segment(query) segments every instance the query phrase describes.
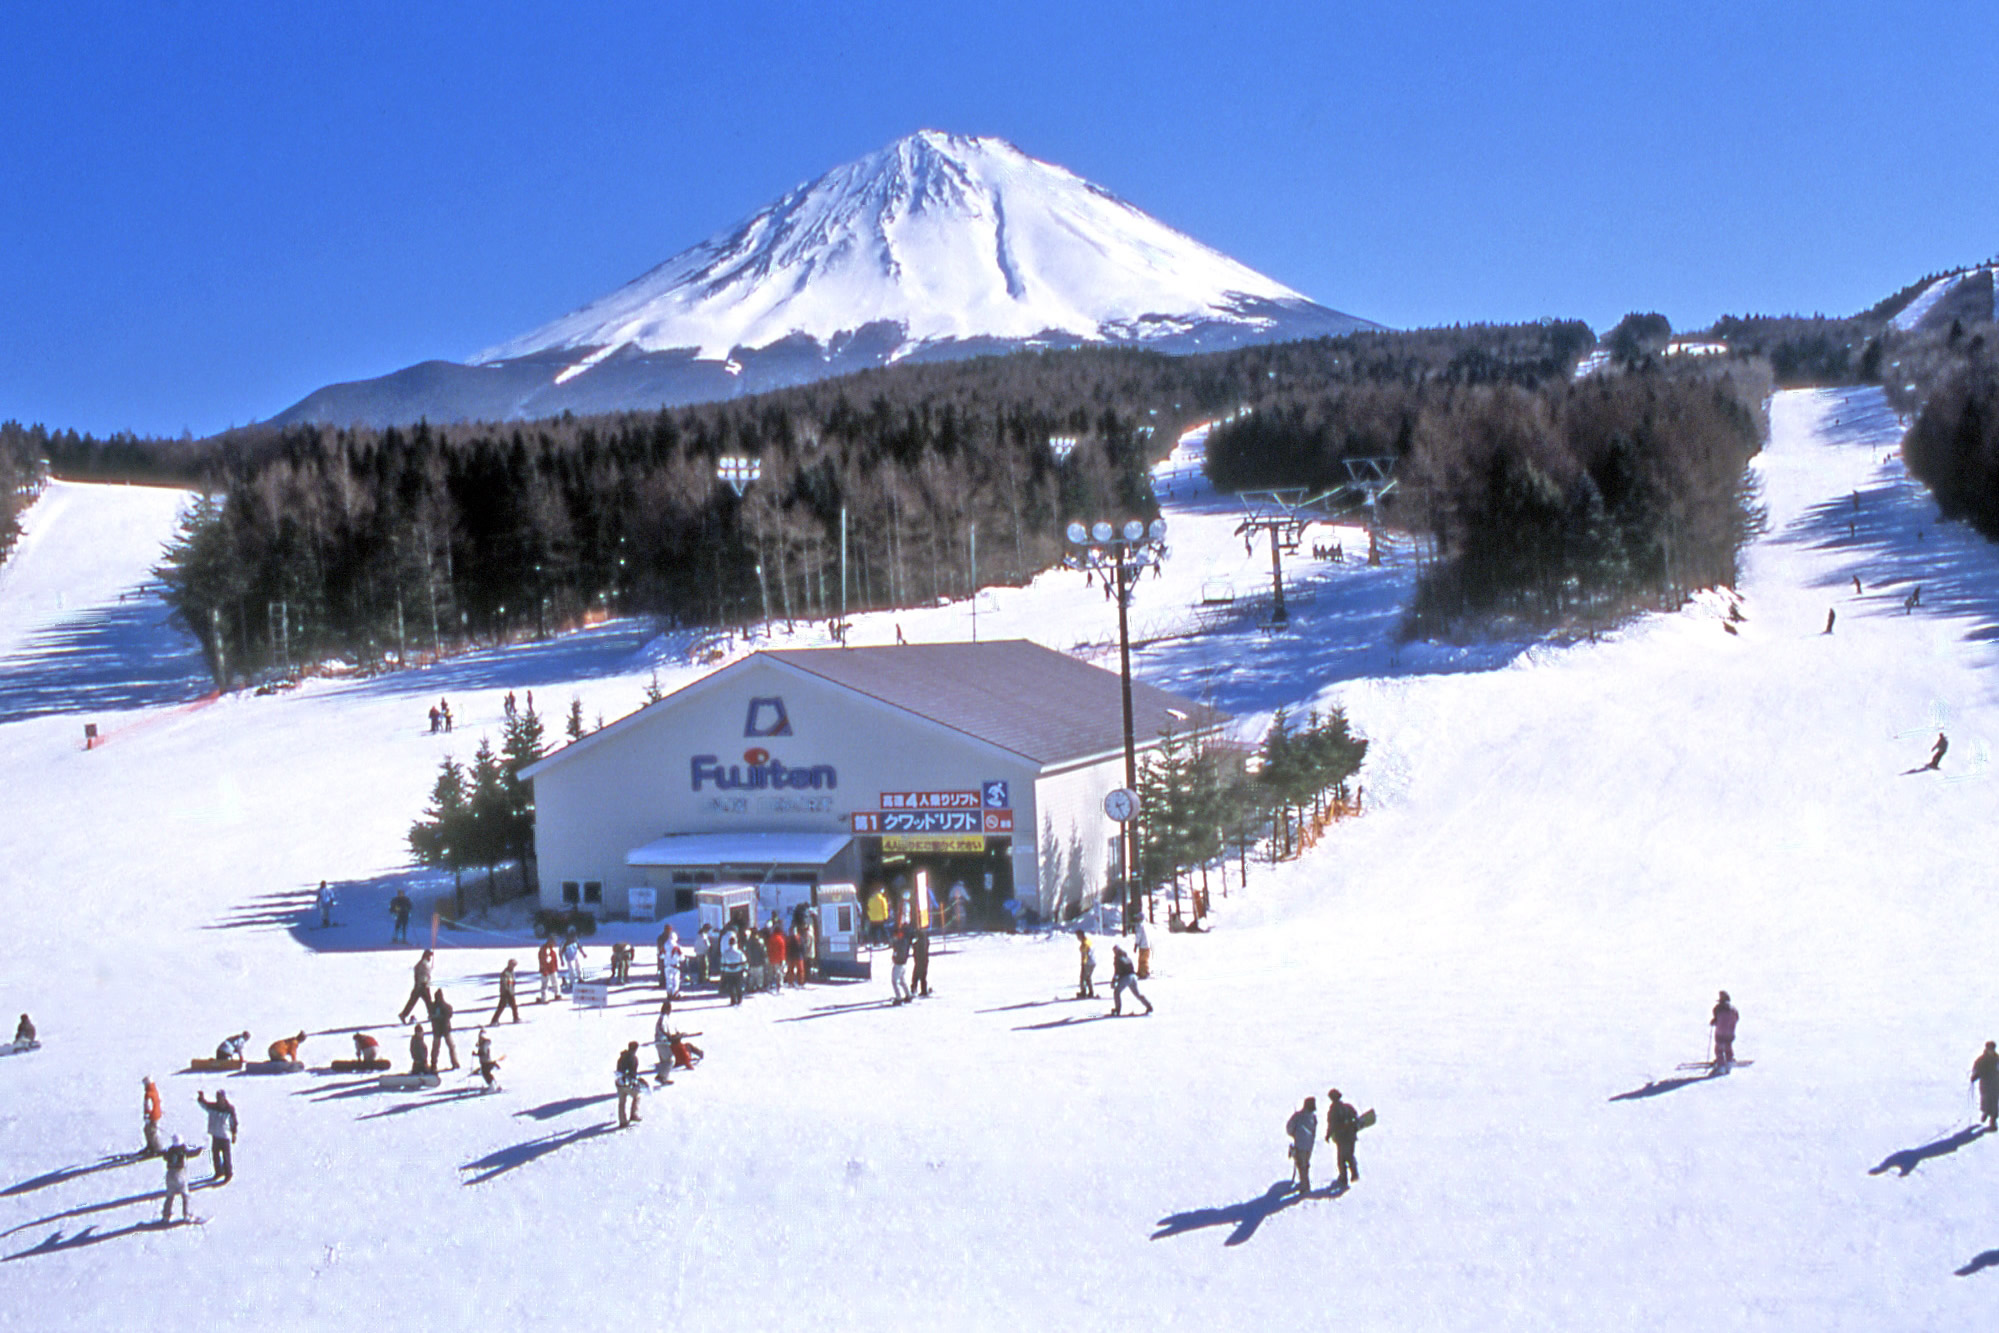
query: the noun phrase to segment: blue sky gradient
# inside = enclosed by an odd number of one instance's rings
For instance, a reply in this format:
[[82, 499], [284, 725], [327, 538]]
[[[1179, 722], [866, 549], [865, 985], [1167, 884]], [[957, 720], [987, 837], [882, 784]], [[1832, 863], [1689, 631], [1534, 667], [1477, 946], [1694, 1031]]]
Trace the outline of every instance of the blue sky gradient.
[[1766, 3], [1472, 5], [1456, 3], [1064, 4], [344, 4], [340, 6], [73, 2], [0, 8], [0, 187], [0, 416], [77, 429], [199, 435], [273, 414], [324, 383], [377, 375], [426, 358], [459, 359], [591, 300], [803, 181], [918, 128], [998, 135], [1093, 180], [1175, 226], [1331, 306], [1395, 326], [1575, 315], [1603, 329], [1629, 309], [1660, 309], [1680, 328], [1734, 312], [1852, 313], [1918, 276], [1999, 253], [1991, 82], [1999, 36], [1989, 6]]

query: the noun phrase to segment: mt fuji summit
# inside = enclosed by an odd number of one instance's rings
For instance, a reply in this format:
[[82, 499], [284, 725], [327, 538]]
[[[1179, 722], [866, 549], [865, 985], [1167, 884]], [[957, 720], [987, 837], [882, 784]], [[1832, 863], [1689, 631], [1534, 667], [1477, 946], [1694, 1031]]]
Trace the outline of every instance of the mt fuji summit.
[[478, 354], [468, 365], [434, 360], [373, 380], [328, 386], [276, 417], [276, 422], [392, 423], [416, 420], [500, 419], [649, 408], [731, 397], [905, 360], [937, 360], [1031, 348], [1125, 343], [1180, 353], [1349, 332], [1378, 326], [1327, 308], [1175, 230], [1065, 168], [1034, 159], [1004, 140], [921, 131], [794, 189], [745, 220], [564, 317]]

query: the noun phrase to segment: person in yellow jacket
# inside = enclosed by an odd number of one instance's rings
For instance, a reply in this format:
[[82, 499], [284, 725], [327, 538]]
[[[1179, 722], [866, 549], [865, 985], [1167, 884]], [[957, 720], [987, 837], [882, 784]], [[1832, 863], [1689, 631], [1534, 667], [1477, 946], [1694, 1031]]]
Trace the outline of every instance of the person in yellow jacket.
[[879, 945], [885, 942], [887, 924], [891, 910], [886, 895], [878, 885], [866, 899], [865, 910], [870, 929], [870, 942]]
[[1081, 928], [1077, 928], [1075, 934], [1079, 948], [1079, 985], [1077, 999], [1095, 998], [1093, 981], [1096, 962], [1093, 949], [1085, 931]]

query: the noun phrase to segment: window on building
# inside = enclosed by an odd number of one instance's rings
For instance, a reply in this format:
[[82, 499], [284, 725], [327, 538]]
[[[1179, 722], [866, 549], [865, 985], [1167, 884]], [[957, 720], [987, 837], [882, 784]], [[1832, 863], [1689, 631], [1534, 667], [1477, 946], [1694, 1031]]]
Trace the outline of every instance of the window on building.
[[691, 887], [675, 887], [674, 892], [674, 909], [676, 913], [680, 913], [694, 910], [696, 906], [696, 891]]
[[601, 904], [603, 900], [603, 887], [601, 882], [595, 881], [585, 881], [582, 886], [582, 896], [584, 904]]
[[581, 902], [579, 883], [575, 881], [563, 881], [561, 885], [562, 902], [567, 905], [575, 905]]

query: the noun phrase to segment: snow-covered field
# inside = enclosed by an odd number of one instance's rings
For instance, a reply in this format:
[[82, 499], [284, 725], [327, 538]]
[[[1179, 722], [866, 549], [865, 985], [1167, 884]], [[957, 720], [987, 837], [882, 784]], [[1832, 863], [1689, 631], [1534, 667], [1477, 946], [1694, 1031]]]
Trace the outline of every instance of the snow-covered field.
[[[615, 1131], [609, 1070], [625, 1040], [650, 1036], [650, 989], [635, 987], [606, 1012], [537, 1005], [497, 1031], [505, 1094], [385, 1095], [333, 1076], [209, 1078], [177, 1072], [228, 1032], [311, 1033], [304, 1055], [321, 1065], [368, 1025], [393, 1049], [414, 950], [390, 946], [384, 905], [439, 758], [497, 732], [502, 692], [532, 688], [545, 714], [629, 712], [654, 668], [669, 689], [704, 671], [631, 624], [455, 661], [433, 671], [206, 702], [198, 659], [139, 588], [172, 527], [175, 497], [156, 491], [56, 485], [30, 514], [21, 553], [0, 578], [0, 1015], [33, 1012], [45, 1047], [0, 1060], [0, 1327], [493, 1327], [616, 1319], [668, 1326], [1063, 1328], [1952, 1329], [1982, 1327], [1999, 1301], [1999, 1144], [1963, 1139], [1969, 1062], [1999, 1025], [1991, 1003], [1999, 552], [1936, 513], [1898, 463], [1894, 419], [1875, 393], [1780, 394], [1760, 471], [1770, 526], [1748, 555], [1737, 634], [1718, 594], [1586, 646], [1394, 647], [1409, 571], [1298, 561], [1290, 632], [1260, 633], [1252, 607], [1201, 605], [1223, 585], [1250, 594], [1269, 567], [1232, 535], [1236, 514], [1170, 463], [1173, 558], [1137, 606], [1141, 674], [1255, 721], [1276, 706], [1339, 701], [1371, 740], [1367, 816], [1220, 901], [1212, 936], [1160, 936], [1155, 1017], [1094, 1022], [1104, 1007], [1068, 1002], [1074, 950], [1057, 939], [958, 940], [933, 963], [937, 999], [890, 1011], [886, 981], [684, 1011], [710, 1058]], [[160, 1165], [110, 1159], [138, 1144], [141, 1076], [162, 1082], [169, 1132], [201, 1139], [194, 1092], [227, 1084], [244, 1120], [234, 1183], [193, 1196], [205, 1227], [156, 1230]], [[1334, 1084], [1381, 1116], [1359, 1145], [1364, 1180], [1343, 1196], [1282, 1197], [1284, 1117]], [[1060, 573], [980, 598], [978, 632], [1100, 652], [1115, 622], [1101, 591]], [[447, 934], [439, 972], [469, 1038], [500, 962], [533, 954], [524, 938]], [[1674, 1065], [1704, 1056], [1707, 1008], [1726, 986], [1744, 1013], [1736, 1074], [1682, 1083]], [[968, 636], [968, 605], [865, 618], [858, 642]], [[305, 903], [322, 877], [343, 886], [342, 926], [314, 928]], [[449, 695], [459, 732], [425, 735], [425, 705]], [[1940, 728], [1951, 740], [1941, 772], [1918, 772]]]

